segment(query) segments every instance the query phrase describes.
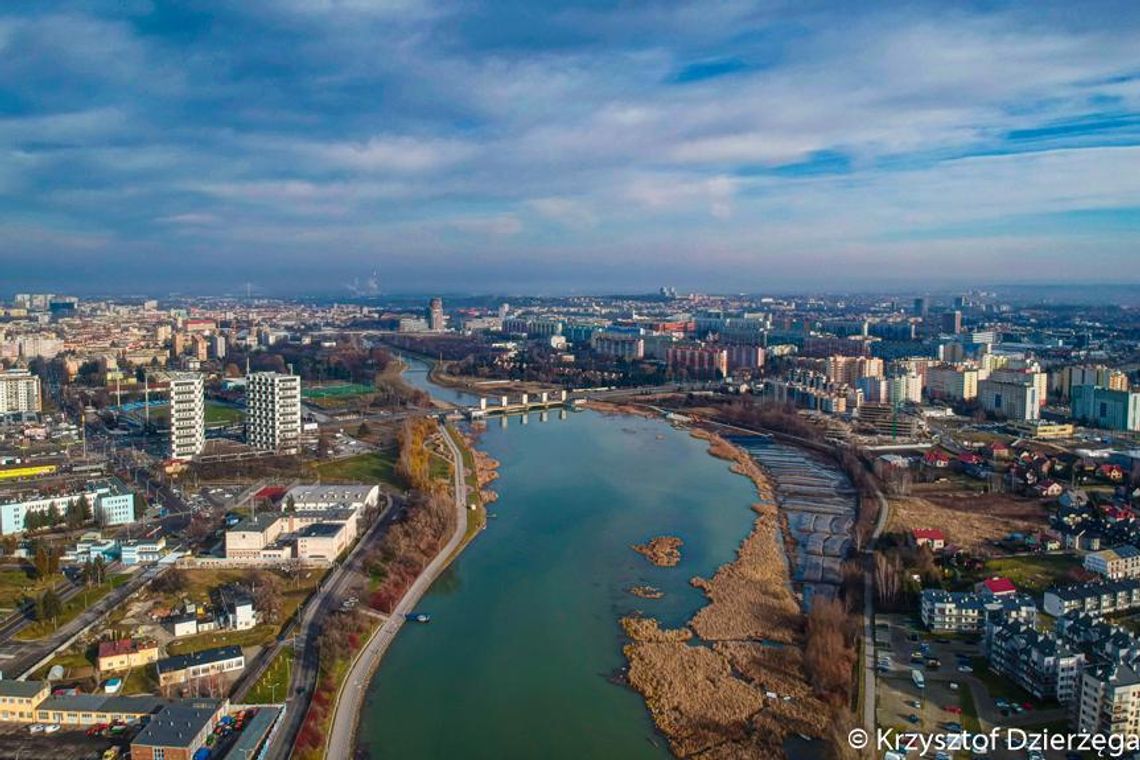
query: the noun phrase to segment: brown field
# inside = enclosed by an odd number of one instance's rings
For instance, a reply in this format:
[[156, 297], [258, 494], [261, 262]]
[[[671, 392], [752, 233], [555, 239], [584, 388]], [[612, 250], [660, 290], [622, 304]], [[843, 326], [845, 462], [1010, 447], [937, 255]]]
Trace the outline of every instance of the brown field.
[[959, 496], [948, 495], [894, 498], [890, 499], [891, 516], [889, 530], [893, 532], [903, 532], [915, 528], [939, 528], [946, 536], [947, 542], [968, 549], [980, 548], [1011, 533], [1041, 530], [1047, 526], [1047, 511], [1039, 500], [1021, 498], [1005, 494], [964, 494]]

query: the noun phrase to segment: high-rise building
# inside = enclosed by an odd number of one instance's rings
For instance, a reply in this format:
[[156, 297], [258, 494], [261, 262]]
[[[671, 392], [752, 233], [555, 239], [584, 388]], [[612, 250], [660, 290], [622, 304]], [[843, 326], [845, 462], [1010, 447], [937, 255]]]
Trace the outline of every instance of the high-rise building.
[[943, 312], [942, 317], [942, 324], [941, 328], [944, 333], [956, 334], [961, 332], [962, 328], [962, 315], [961, 311], [955, 310]]
[[26, 370], [10, 370], [0, 373], [0, 414], [31, 412], [41, 412], [41, 393], [40, 378]]
[[1071, 389], [1071, 417], [1086, 424], [1105, 429], [1123, 431], [1140, 431], [1140, 392], [1112, 390], [1092, 385], [1077, 385]]
[[205, 442], [204, 397], [204, 378], [202, 374], [194, 372], [172, 373], [169, 378], [170, 400], [171, 457], [177, 459], [191, 459], [203, 450]]
[[441, 298], [436, 297], [431, 299], [429, 303], [428, 314], [428, 326], [430, 331], [437, 332], [444, 330], [444, 320], [443, 303]]
[[247, 385], [247, 442], [254, 448], [265, 451], [274, 451], [285, 454], [299, 453], [301, 432], [301, 385], [299, 376], [272, 372], [259, 372], [249, 375]]
[[969, 400], [977, 397], [978, 392], [979, 370], [972, 367], [932, 366], [927, 369], [926, 385], [928, 394], [932, 399]]
[[926, 298], [922, 297], [918, 297], [914, 299], [913, 306], [913, 316], [925, 318], [928, 313], [928, 304]]
[[996, 380], [992, 378], [978, 382], [979, 403], [984, 410], [1011, 420], [1032, 420], [1039, 419], [1040, 409], [1038, 390], [1032, 379], [1017, 381], [1006, 381]]

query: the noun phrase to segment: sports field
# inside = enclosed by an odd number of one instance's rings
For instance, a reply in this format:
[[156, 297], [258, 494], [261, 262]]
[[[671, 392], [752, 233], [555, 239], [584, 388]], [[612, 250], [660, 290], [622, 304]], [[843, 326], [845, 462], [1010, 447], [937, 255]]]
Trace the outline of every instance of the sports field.
[[303, 398], [317, 399], [343, 397], [372, 393], [375, 389], [371, 387], [359, 384], [341, 384], [335, 385], [303, 388], [302, 393]]

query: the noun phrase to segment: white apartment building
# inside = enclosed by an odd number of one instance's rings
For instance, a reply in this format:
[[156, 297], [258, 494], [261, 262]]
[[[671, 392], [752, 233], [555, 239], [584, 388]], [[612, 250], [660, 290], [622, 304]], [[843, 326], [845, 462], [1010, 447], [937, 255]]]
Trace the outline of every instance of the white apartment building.
[[1039, 418], [1040, 408], [1038, 390], [1032, 379], [1018, 382], [1005, 382], [993, 379], [992, 378], [978, 382], [978, 395], [981, 406], [985, 411], [1001, 415], [1010, 420], [1033, 420]]
[[1140, 732], [1140, 676], [1132, 666], [1109, 662], [1086, 668], [1082, 676], [1080, 699], [1077, 715], [1077, 730], [1082, 733], [1093, 734], [1115, 734], [1134, 735]]
[[1128, 544], [1087, 554], [1084, 559], [1084, 568], [1111, 580], [1140, 577], [1140, 549]]
[[204, 376], [199, 373], [175, 373], [169, 376], [170, 390], [170, 404], [171, 456], [175, 459], [190, 459], [201, 452], [205, 445], [204, 384]]
[[0, 414], [35, 412], [41, 412], [41, 389], [39, 377], [26, 370], [9, 370], [0, 373]]
[[301, 426], [301, 386], [299, 376], [270, 372], [258, 372], [250, 375], [247, 384], [247, 442], [256, 449], [295, 455], [300, 450]]

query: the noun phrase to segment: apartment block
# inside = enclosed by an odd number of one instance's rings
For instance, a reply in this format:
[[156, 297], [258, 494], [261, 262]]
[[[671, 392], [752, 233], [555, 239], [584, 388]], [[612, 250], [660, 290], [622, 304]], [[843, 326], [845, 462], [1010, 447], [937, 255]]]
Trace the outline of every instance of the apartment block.
[[1081, 584], [1045, 591], [1043, 598], [1043, 610], [1054, 618], [1071, 613], [1083, 613], [1095, 616], [1101, 616], [1125, 612], [1140, 607], [1140, 579], [1124, 579], [1093, 583]]
[[1004, 621], [989, 630], [987, 654], [991, 671], [1004, 675], [1038, 699], [1055, 699], [1063, 704], [1068, 704], [1078, 696], [1085, 656], [1054, 636], [1017, 621]]
[[190, 459], [200, 453], [205, 446], [204, 387], [204, 378], [202, 374], [188, 372], [171, 374], [169, 379], [170, 397], [170, 424], [171, 456], [175, 459]]
[[1117, 734], [1134, 735], [1140, 732], [1140, 676], [1134, 666], [1122, 663], [1106, 662], [1087, 667], [1083, 673], [1076, 725], [1077, 731], [1090, 734]]
[[1034, 383], [1028, 380], [1021, 382], [1005, 382], [991, 378], [978, 382], [978, 396], [981, 407], [986, 411], [1013, 420], [1030, 420], [1039, 418], [1040, 407], [1038, 392]]
[[40, 378], [28, 371], [19, 369], [0, 372], [0, 415], [15, 413], [37, 413], [42, 410]]
[[939, 589], [923, 589], [921, 596], [921, 620], [928, 629], [938, 631], [979, 632], [984, 629], [987, 618], [992, 614], [997, 614], [1007, 620], [1019, 621], [1032, 625], [1036, 622], [1037, 609], [1034, 600], [1029, 595], [1019, 593], [995, 595], [989, 592], [950, 592]]
[[1112, 580], [1140, 577], [1140, 549], [1128, 544], [1087, 554], [1084, 559], [1084, 569]]
[[1104, 429], [1122, 431], [1140, 431], [1140, 392], [1125, 390], [1111, 390], [1100, 386], [1080, 385], [1072, 388], [1071, 395], [1072, 417], [1085, 424]]
[[301, 429], [301, 385], [299, 376], [272, 372], [259, 372], [249, 375], [247, 386], [247, 442], [254, 448], [264, 451], [272, 451], [284, 454], [295, 454], [300, 451]]
[[927, 369], [926, 384], [927, 394], [933, 399], [961, 400], [966, 401], [976, 398], [978, 393], [979, 372], [977, 368], [969, 367], [941, 366], [932, 366]]

